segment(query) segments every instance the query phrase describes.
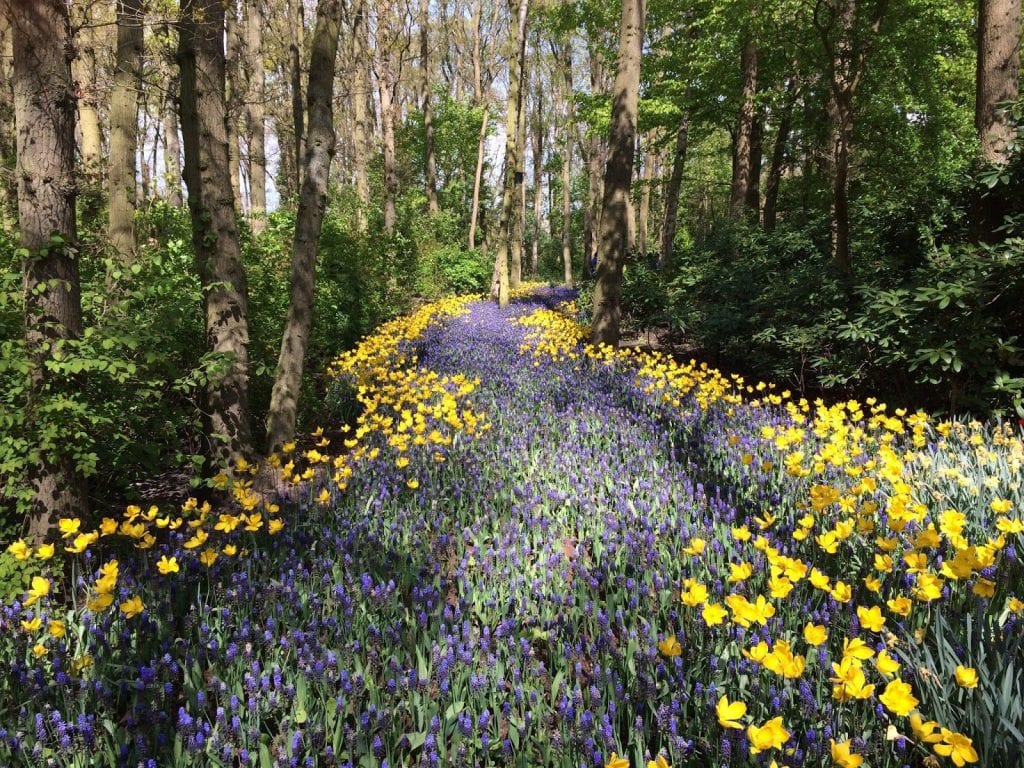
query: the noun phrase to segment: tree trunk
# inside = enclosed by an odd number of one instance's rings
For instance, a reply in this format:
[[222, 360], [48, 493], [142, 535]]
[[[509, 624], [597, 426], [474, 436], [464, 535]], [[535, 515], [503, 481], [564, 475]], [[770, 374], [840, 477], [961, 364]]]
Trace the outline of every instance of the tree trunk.
[[530, 266], [531, 275], [536, 279], [538, 268], [540, 239], [542, 230], [543, 206], [543, 172], [544, 128], [543, 113], [544, 105], [542, 91], [539, 86], [535, 93], [532, 138], [533, 161], [532, 165], [533, 185], [533, 221]]
[[758, 71], [758, 51], [754, 39], [748, 39], [743, 46], [741, 56], [742, 90], [735, 135], [734, 152], [734, 169], [730, 200], [730, 211], [735, 216], [751, 215], [750, 203], [751, 193], [755, 174], [759, 174], [759, 168], [754, 168], [755, 117], [755, 105]]
[[74, 40], [76, 53], [71, 65], [75, 84], [81, 168], [77, 178], [82, 205], [82, 220], [90, 224], [99, 219], [102, 209], [102, 170], [105, 165], [103, 156], [102, 135], [98, 105], [102, 102], [97, 79], [97, 29], [92, 25], [91, 8], [76, 5], [76, 23], [81, 25]]
[[745, 202], [745, 208], [751, 221], [756, 223], [759, 218], [761, 200], [760, 189], [761, 172], [763, 156], [763, 146], [764, 114], [759, 112], [752, 123], [750, 154], [750, 163], [749, 176]]
[[637, 237], [640, 256], [646, 260], [648, 252], [649, 221], [652, 193], [652, 188], [656, 174], [656, 165], [657, 155], [652, 151], [646, 151], [643, 156], [642, 187], [640, 191], [640, 201], [637, 220]]
[[562, 69], [564, 91], [563, 96], [564, 126], [561, 178], [562, 190], [562, 228], [561, 237], [564, 281], [564, 285], [569, 288], [573, 287], [572, 254], [572, 205], [572, 172], [573, 144], [575, 129], [574, 121], [573, 86], [571, 43], [566, 43], [561, 50], [560, 60]]
[[294, 437], [303, 368], [311, 328], [314, 303], [316, 255], [326, 204], [330, 168], [335, 151], [333, 103], [334, 78], [342, 9], [341, 0], [320, 0], [312, 43], [307, 90], [307, 125], [305, 169], [297, 213], [293, 247], [291, 291], [288, 317], [284, 328], [267, 422], [267, 448], [274, 452]]
[[248, 168], [250, 211], [250, 225], [254, 233], [258, 234], [266, 228], [266, 161], [265, 138], [265, 70], [262, 46], [262, 39], [265, 23], [261, 0], [246, 3], [245, 30], [245, 69], [247, 80], [246, 117], [248, 140]]
[[175, 95], [179, 87], [178, 78], [176, 74], [168, 79], [168, 88], [164, 102], [163, 117], [164, 163], [166, 196], [168, 204], [175, 208], [180, 208], [183, 204], [181, 188], [182, 179], [181, 168], [181, 150], [180, 143], [177, 99]]
[[766, 181], [762, 220], [764, 231], [773, 232], [777, 223], [777, 203], [782, 174], [786, 163], [787, 147], [792, 125], [792, 115], [797, 93], [797, 82], [795, 74], [788, 79], [786, 90], [786, 98], [780, 114], [770, 165]]
[[301, 172], [304, 153], [304, 117], [301, 62], [301, 56], [304, 43], [304, 10], [303, 0], [289, 0], [291, 37], [289, 51], [291, 62], [290, 73], [293, 126], [293, 142], [291, 164], [293, 175], [291, 181], [293, 193], [297, 194], [301, 186]]
[[129, 264], [135, 261], [136, 254], [136, 238], [134, 220], [136, 196], [136, 153], [138, 149], [138, 110], [142, 81], [143, 35], [143, 14], [141, 0], [117, 0], [117, 46], [110, 111], [110, 146], [108, 170], [108, 235], [110, 243], [122, 261]]
[[238, 129], [243, 100], [240, 64], [244, 49], [243, 40], [243, 32], [239, 23], [237, 4], [234, 0], [229, 0], [224, 3], [226, 28], [225, 89], [227, 114], [226, 125], [229, 153], [229, 165], [234, 209], [239, 212], [243, 210], [241, 190], [241, 164], [239, 134]]
[[395, 78], [393, 70], [392, 56], [386, 45], [381, 46], [378, 39], [378, 49], [380, 58], [378, 76], [378, 85], [381, 111], [384, 188], [384, 233], [390, 236], [395, 233], [397, 225], [397, 202], [398, 184], [395, 125], [396, 121], [394, 101]]
[[[28, 414], [31, 428], [35, 401], [57, 384], [47, 366], [61, 355], [63, 342], [82, 336], [82, 322], [75, 213], [75, 102], [70, 69], [70, 33], [67, 6], [63, 0], [10, 0], [8, 9], [13, 37], [13, 70], [14, 104], [17, 138], [17, 166], [20, 245], [28, 254], [23, 260], [25, 299], [25, 341], [31, 364]], [[84, 516], [88, 509], [84, 483], [72, 455], [58, 449], [40, 450], [28, 473], [36, 497], [28, 519], [28, 537], [39, 542], [55, 535], [58, 518]]]
[[209, 350], [224, 361], [224, 372], [210, 381], [205, 390], [205, 407], [209, 436], [208, 456], [226, 463], [252, 454], [248, 401], [248, 306], [246, 274], [242, 265], [231, 183], [225, 100], [224, 5], [222, 0], [182, 0], [178, 55], [181, 81], [180, 105], [184, 152], [184, 175], [187, 188], [198, 274], [203, 285], [206, 333]]
[[999, 104], [1018, 99], [1020, 64], [1021, 17], [1021, 0], [978, 0], [978, 17], [975, 122], [979, 141], [981, 157], [985, 163], [1001, 164], [1006, 162], [1006, 148], [1016, 137], [1014, 126]]
[[515, 203], [515, 177], [518, 166], [518, 155], [517, 140], [519, 132], [519, 113], [521, 109], [521, 74], [525, 57], [528, 0], [518, 0], [515, 47], [508, 64], [508, 99], [506, 115], [506, 145], [502, 205], [498, 228], [495, 267], [492, 282], [492, 297], [498, 300], [499, 308], [507, 307], [509, 300], [509, 246]]
[[593, 304], [592, 342], [595, 346], [605, 344], [617, 348], [620, 337], [621, 301], [621, 285], [626, 252], [627, 221], [636, 137], [638, 100], [645, 17], [645, 0], [623, 0], [617, 70], [612, 96], [612, 109], [609, 139], [609, 157], [605, 173], [601, 220], [601, 237]]
[[476, 232], [478, 224], [481, 187], [485, 155], [487, 131], [488, 127], [489, 113], [488, 105], [484, 103], [480, 130], [479, 134], [476, 166], [474, 181], [468, 243], [469, 249], [476, 249]]
[[830, 208], [830, 254], [834, 263], [841, 272], [848, 273], [852, 268], [852, 256], [849, 238], [849, 180], [850, 146], [853, 128], [852, 104], [846, 97], [845, 93], [834, 94], [829, 104], [829, 173], [832, 184], [832, 196]]
[[434, 130], [431, 103], [431, 83], [429, 63], [428, 36], [429, 0], [420, 0], [419, 38], [420, 44], [421, 82], [421, 96], [425, 138], [425, 173], [429, 215], [436, 215], [440, 212], [437, 187], [437, 172], [434, 142]]
[[[585, 275], [592, 276], [598, 259], [601, 206], [603, 195], [604, 171], [607, 148], [601, 136], [595, 131], [589, 136], [587, 153], [588, 175], [588, 207], [585, 216], [584, 227]], [[602, 57], [593, 40], [588, 39], [588, 47], [591, 94], [605, 91], [605, 70]]]
[[17, 186], [15, 170], [16, 164], [16, 140], [13, 81], [13, 42], [11, 20], [7, 14], [0, 14], [0, 231], [13, 231], [17, 223]]
[[665, 200], [661, 244], [661, 268], [667, 271], [670, 267], [674, 250], [674, 244], [678, 221], [678, 211], [681, 185], [688, 149], [689, 117], [688, 113], [684, 112], [677, 129], [671, 173], [665, 195]]
[[516, 208], [511, 224], [509, 237], [510, 245], [510, 276], [509, 283], [511, 290], [520, 287], [522, 276], [522, 265], [525, 241], [525, 179], [526, 107], [525, 90], [526, 56], [524, 43], [523, 54], [519, 66], [517, 95], [518, 93], [517, 118], [515, 144], [515, 164], [513, 196]]
[[360, 232], [366, 232], [368, 225], [368, 216], [371, 204], [369, 182], [367, 172], [367, 161], [370, 151], [367, 140], [368, 132], [367, 106], [369, 95], [369, 81], [366, 57], [368, 52], [366, 6], [364, 2], [359, 2], [354, 11], [351, 46], [352, 56], [351, 64], [354, 70], [352, 107], [353, 121], [353, 167], [359, 204], [357, 215], [357, 227]]

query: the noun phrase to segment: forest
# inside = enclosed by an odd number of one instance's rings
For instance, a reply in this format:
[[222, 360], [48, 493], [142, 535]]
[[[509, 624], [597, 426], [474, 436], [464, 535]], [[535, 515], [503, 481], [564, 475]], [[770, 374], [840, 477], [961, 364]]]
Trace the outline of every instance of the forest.
[[0, 0], [0, 766], [481, 766], [934, 768], [947, 765], [1024, 766], [1024, 122], [1019, 0]]

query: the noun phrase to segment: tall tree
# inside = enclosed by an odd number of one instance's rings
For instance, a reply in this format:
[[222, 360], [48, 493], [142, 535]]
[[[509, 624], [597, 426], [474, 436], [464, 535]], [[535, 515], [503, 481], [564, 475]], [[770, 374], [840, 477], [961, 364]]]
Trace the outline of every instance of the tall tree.
[[110, 112], [110, 147], [108, 169], [108, 235], [110, 243], [121, 259], [131, 264], [136, 254], [135, 214], [136, 192], [136, 154], [138, 150], [138, 118], [139, 96], [141, 91], [144, 35], [142, 1], [138, 0], [117, 0], [117, 44]]
[[[640, 202], [637, 219], [637, 236], [639, 252], [645, 258], [649, 248], [649, 223], [653, 186], [657, 173], [657, 165], [658, 155], [649, 145], [643, 154], [642, 185], [640, 192]], [[653, 142], [653, 136], [649, 136], [649, 144]]]
[[508, 65], [508, 94], [505, 129], [506, 133], [505, 164], [501, 212], [498, 227], [498, 236], [492, 293], [502, 308], [507, 306], [509, 299], [509, 257], [511, 233], [513, 218], [516, 214], [515, 177], [518, 166], [519, 115], [521, 108], [521, 69], [525, 54], [528, 7], [528, 0], [513, 0], [516, 11], [515, 46]]
[[366, 4], [364, 0], [357, 0], [353, 13], [352, 31], [349, 49], [351, 51], [350, 64], [353, 70], [352, 87], [353, 145], [353, 167], [359, 204], [357, 215], [357, 224], [359, 231], [366, 231], [371, 200], [367, 166], [369, 151], [367, 137], [369, 133], [368, 118], [368, 106], [370, 94], [368, 65], [366, 59], [368, 49]]
[[830, 251], [833, 262], [841, 272], [848, 273], [852, 268], [849, 225], [849, 174], [855, 115], [855, 97], [865, 71], [870, 48], [879, 31], [887, 9], [888, 0], [875, 0], [866, 29], [861, 31], [858, 22], [863, 14], [859, 12], [858, 3], [865, 0], [816, 0], [813, 19], [825, 49], [828, 81], [830, 87], [827, 111], [829, 128], [827, 162], [831, 184]]
[[179, 26], [180, 108], [184, 149], [184, 169], [198, 272], [203, 289], [207, 346], [223, 363], [223, 373], [210, 381], [205, 390], [205, 405], [211, 458], [228, 461], [251, 454], [251, 432], [248, 401], [248, 348], [249, 342], [247, 280], [242, 262], [233, 201], [226, 120], [225, 77], [225, 16], [223, 0], [182, 0]]
[[421, 100], [425, 139], [425, 167], [426, 189], [429, 213], [434, 216], [440, 211], [437, 186], [437, 169], [433, 117], [431, 99], [431, 87], [429, 45], [429, 0], [420, 0], [419, 15], [419, 34], [421, 77]]
[[16, 162], [16, 138], [14, 108], [13, 73], [13, 42], [11, 20], [7, 14], [0, 14], [0, 230], [9, 231], [15, 227], [17, 215], [17, 187], [15, 170]]
[[989, 163], [1005, 163], [1005, 149], [1015, 139], [1015, 128], [999, 104], [1018, 99], [1019, 87], [1021, 29], [1021, 0], [978, 0], [978, 17], [975, 122], [983, 160]]
[[772, 154], [766, 181], [762, 221], [764, 230], [770, 232], [775, 229], [777, 222], [777, 203], [783, 170], [785, 166], [789, 139], [792, 128], [792, 120], [794, 107], [799, 93], [796, 74], [791, 74], [787, 79], [784, 100], [780, 110]]
[[384, 232], [389, 235], [394, 234], [397, 226], [398, 163], [396, 141], [396, 94], [399, 77], [396, 69], [394, 48], [400, 33], [392, 29], [394, 25], [394, 11], [390, 0], [384, 0], [377, 4], [377, 37], [376, 42], [377, 58], [376, 62], [381, 124], [384, 186]]
[[98, 48], [102, 45], [99, 37], [102, 27], [99, 19], [93, 18], [100, 10], [95, 4], [75, 0], [71, 7], [73, 28], [77, 30], [75, 37], [75, 56], [72, 62], [72, 70], [75, 86], [81, 169], [79, 184], [83, 206], [82, 216], [84, 221], [92, 223], [98, 219], [102, 209], [102, 172], [105, 165], [103, 158], [103, 139], [99, 106], [105, 99], [100, 89], [98, 69]]
[[163, 114], [163, 129], [162, 133], [164, 148], [163, 156], [165, 185], [168, 204], [179, 209], [183, 204], [181, 189], [182, 176], [181, 171], [181, 160], [180, 129], [178, 117], [178, 105], [177, 94], [179, 82], [177, 73], [173, 73], [167, 80], [167, 90], [164, 101]]
[[294, 436], [304, 363], [312, 321], [314, 298], [316, 254], [326, 205], [328, 181], [336, 142], [334, 127], [333, 101], [335, 70], [342, 11], [342, 0], [319, 0], [313, 37], [307, 87], [307, 126], [305, 167], [296, 220], [293, 249], [290, 304], [282, 339], [267, 421], [267, 448], [274, 451]]
[[[75, 213], [75, 101], [68, 54], [71, 49], [68, 8], [65, 0], [8, 0], [13, 39], [13, 76], [17, 147], [19, 242], [23, 255], [25, 310], [25, 340], [31, 362], [29, 415], [33, 414], [33, 401], [43, 396], [55, 375], [50, 366], [61, 356], [65, 342], [79, 337], [83, 333]], [[38, 448], [32, 462], [29, 479], [36, 494], [28, 522], [28, 534], [39, 541], [53, 535], [59, 518], [83, 515], [87, 507], [84, 483], [71, 456], [63, 454], [59, 445]]]
[[636, 140], [639, 87], [645, 19], [645, 0], [623, 0], [616, 76], [612, 94], [612, 108], [609, 141], [609, 156], [605, 172], [601, 219], [601, 236], [593, 303], [592, 344], [606, 344], [617, 348], [620, 337], [621, 305], [621, 286], [626, 253], [630, 193]]
[[757, 143], [757, 122], [755, 101], [757, 93], [758, 63], [758, 49], [753, 37], [748, 37], [742, 45], [741, 60], [742, 90], [735, 134], [733, 157], [733, 178], [730, 197], [730, 211], [736, 216], [756, 214], [757, 206], [750, 210], [751, 190], [755, 185], [760, 173], [759, 158], [755, 169], [755, 143]]
[[245, 4], [245, 55], [244, 68], [247, 82], [246, 95], [246, 123], [248, 142], [247, 164], [248, 168], [250, 211], [250, 225], [255, 233], [262, 232], [266, 225], [266, 196], [265, 101], [265, 70], [262, 43], [265, 21], [262, 0], [251, 0]]
[[573, 287], [572, 256], [572, 164], [575, 129], [574, 122], [574, 97], [571, 42], [566, 42], [557, 53], [562, 75], [562, 86], [560, 90], [562, 102], [563, 134], [561, 180], [562, 194], [562, 229], [561, 236], [563, 267], [563, 282], [566, 287]]
[[515, 208], [511, 221], [509, 235], [510, 288], [515, 289], [520, 286], [522, 278], [522, 268], [525, 240], [525, 211], [526, 207], [525, 184], [526, 122], [526, 48], [524, 43], [518, 69], [516, 128], [515, 140], [513, 144], [515, 155], [515, 166], [513, 176], [513, 197]]
[[305, 35], [304, 0], [288, 0], [290, 41], [289, 45], [290, 67], [290, 87], [292, 111], [293, 144], [291, 148], [290, 162], [293, 173], [289, 183], [290, 194], [297, 194], [301, 185], [301, 168], [304, 155], [304, 117], [301, 62]]
[[[536, 86], [534, 93], [534, 104], [531, 136], [532, 140], [532, 171], [533, 193], [533, 211], [530, 266], [530, 272], [534, 277], [537, 273], [539, 254], [539, 248], [543, 219], [543, 202], [544, 180], [543, 174], [544, 156], [544, 142], [546, 130], [544, 114], [543, 85], [539, 76], [534, 79]], [[538, 45], [538, 55], [540, 49]]]
[[226, 126], [229, 155], [229, 168], [235, 210], [241, 212], [242, 208], [241, 179], [241, 157], [239, 137], [239, 125], [242, 114], [243, 94], [242, 90], [241, 63], [244, 49], [243, 40], [244, 34], [238, 18], [238, 8], [236, 0], [225, 1], [225, 80]]

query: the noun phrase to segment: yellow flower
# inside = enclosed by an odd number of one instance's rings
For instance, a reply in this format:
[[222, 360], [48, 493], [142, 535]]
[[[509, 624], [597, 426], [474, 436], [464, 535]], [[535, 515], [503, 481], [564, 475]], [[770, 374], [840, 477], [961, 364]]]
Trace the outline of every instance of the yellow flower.
[[30, 620], [22, 620], [20, 623], [22, 629], [26, 632], [36, 632], [41, 626], [42, 622], [41, 617], [37, 616]]
[[935, 743], [942, 740], [942, 734], [934, 732], [940, 726], [934, 721], [923, 721], [920, 714], [915, 712], [910, 717], [910, 722], [914, 737], [918, 741], [922, 743]]
[[845, 603], [852, 600], [852, 591], [851, 586], [840, 580], [833, 585], [831, 592], [832, 597], [838, 602]]
[[12, 554], [17, 560], [22, 561], [28, 560], [31, 555], [32, 548], [22, 539], [19, 539], [11, 544], [7, 549], [8, 553]]
[[746, 561], [738, 564], [733, 563], [729, 563], [730, 574], [727, 580], [731, 583], [741, 582], [747, 579], [752, 575], [753, 571], [752, 565]]
[[824, 625], [818, 625], [808, 622], [803, 629], [803, 637], [808, 644], [815, 647], [820, 645], [826, 641], [828, 633]]
[[32, 650], [33, 654], [37, 659], [41, 658], [47, 654], [47, 648], [42, 643], [38, 643], [34, 645]]
[[762, 640], [749, 649], [742, 649], [742, 655], [752, 661], [759, 664], [763, 663], [769, 652], [769, 648], [766, 642]]
[[208, 533], [200, 529], [190, 538], [183, 545], [185, 549], [195, 549], [201, 546], [205, 542], [208, 537]]
[[85, 669], [93, 665], [94, 662], [93, 658], [90, 654], [86, 653], [74, 660], [72, 664], [72, 669], [75, 674], [80, 674]]
[[419, 486], [418, 480], [413, 478], [408, 480], [406, 484], [407, 484], [408, 488], [412, 490], [416, 490]]
[[880, 673], [886, 677], [891, 677], [899, 670], [900, 666], [899, 662], [889, 654], [885, 649], [878, 653], [875, 663], [876, 668]]
[[663, 655], [669, 658], [679, 656], [681, 653], [681, 646], [674, 634], [673, 634], [660, 641], [657, 645], [659, 652]]
[[84, 552], [93, 543], [99, 538], [98, 532], [94, 531], [89, 533], [81, 533], [76, 535], [71, 545], [65, 547], [65, 551], [74, 554], [78, 554]]
[[133, 618], [141, 613], [145, 607], [141, 599], [137, 596], [121, 603], [119, 607], [121, 612], [129, 619]]
[[942, 742], [934, 744], [933, 748], [936, 753], [943, 756], [949, 757], [958, 768], [962, 768], [965, 764], [978, 762], [979, 757], [973, 746], [973, 740], [964, 735], [941, 728]]
[[58, 522], [58, 526], [63, 538], [67, 539], [78, 533], [81, 525], [81, 520], [78, 518], [61, 518]]
[[747, 708], [745, 703], [741, 701], [730, 702], [724, 694], [719, 700], [716, 706], [716, 712], [719, 724], [724, 728], [729, 729], [742, 729], [742, 724], [738, 721], [746, 714]]
[[649, 761], [646, 768], [672, 768], [664, 756], [659, 754], [655, 761]]
[[212, 566], [217, 559], [218, 555], [217, 551], [208, 547], [201, 554], [199, 560], [208, 567]]
[[101, 592], [90, 599], [87, 603], [87, 608], [95, 613], [101, 612], [107, 609], [113, 602], [113, 595], [109, 592]]
[[616, 753], [612, 752], [611, 756], [605, 766], [605, 768], [631, 768], [628, 759], [618, 757]]
[[54, 544], [44, 544], [39, 546], [35, 554], [35, 557], [40, 560], [48, 560], [53, 557], [55, 550]]
[[277, 518], [268, 520], [268, 533], [271, 535], [275, 535], [283, 529], [284, 525], [283, 521]]
[[706, 543], [704, 539], [698, 538], [693, 538], [683, 550], [684, 553], [693, 556], [701, 555], [705, 551]]
[[972, 592], [979, 597], [990, 598], [994, 596], [995, 590], [995, 582], [987, 579], [979, 578], [972, 588]]
[[857, 611], [857, 615], [862, 627], [875, 632], [881, 631], [885, 623], [885, 619], [882, 615], [880, 608], [878, 606], [874, 606], [869, 609], [862, 606], [858, 606]]
[[901, 616], [908, 616], [912, 609], [912, 601], [908, 598], [904, 596], [898, 596], [898, 597], [891, 599], [886, 602], [887, 607], [894, 613]]
[[863, 757], [851, 751], [852, 745], [851, 741], [840, 742], [830, 739], [831, 757], [835, 764], [841, 768], [859, 768], [863, 762]]
[[990, 505], [991, 510], [998, 514], [1008, 514], [1013, 508], [1013, 504], [1011, 500], [998, 498], [992, 501]]
[[397, 468], [401, 469], [407, 467], [410, 462], [409, 458], [406, 456], [399, 456], [396, 460], [395, 464]]
[[706, 625], [710, 627], [723, 623], [729, 612], [720, 604], [716, 603], [707, 603], [702, 610], [702, 617]]
[[740, 527], [735, 527], [731, 528], [731, 535], [738, 541], [743, 542], [748, 541], [751, 537], [751, 533], [745, 525]]
[[100, 529], [99, 529], [102, 536], [106, 536], [114, 534], [117, 530], [118, 524], [116, 520], [112, 518], [106, 517], [101, 522]]
[[913, 695], [913, 691], [910, 685], [899, 680], [893, 680], [887, 684], [885, 691], [879, 697], [879, 701], [890, 711], [899, 716], [906, 716], [910, 714], [920, 701]]
[[760, 727], [752, 725], [748, 726], [747, 733], [750, 744], [750, 754], [755, 755], [772, 748], [781, 748], [790, 737], [790, 733], [784, 729], [781, 716], [772, 719]]
[[977, 687], [979, 682], [978, 674], [976, 669], [972, 667], [965, 667], [959, 664], [955, 670], [955, 678], [958, 685], [966, 689], [973, 689]]
[[843, 650], [842, 659], [854, 658], [860, 661], [870, 659], [874, 654], [874, 650], [859, 638], [845, 638], [843, 645]]
[[232, 557], [237, 554], [237, 546], [233, 544], [227, 544], [222, 549], [222, 553], [228, 557]]
[[51, 586], [50, 581], [42, 577], [36, 576], [32, 578], [31, 587], [28, 592], [28, 597], [24, 602], [24, 607], [30, 607], [35, 604], [38, 600], [49, 594]]
[[167, 558], [166, 556], [162, 556], [156, 565], [158, 572], [163, 575], [166, 575], [180, 572], [180, 567], [175, 557]]
[[684, 582], [684, 591], [681, 592], [680, 598], [684, 605], [691, 607], [695, 607], [705, 602], [708, 595], [708, 590], [706, 586], [697, 582], [691, 578], [687, 578]]
[[65, 636], [66, 632], [66, 626], [64, 621], [55, 619], [50, 622], [48, 628], [49, 633], [54, 639], [59, 639]]

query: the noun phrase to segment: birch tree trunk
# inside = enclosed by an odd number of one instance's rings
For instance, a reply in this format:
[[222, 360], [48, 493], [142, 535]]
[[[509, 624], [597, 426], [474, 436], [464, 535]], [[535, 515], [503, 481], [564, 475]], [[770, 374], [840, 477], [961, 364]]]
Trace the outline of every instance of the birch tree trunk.
[[[17, 164], [20, 247], [27, 252], [23, 265], [25, 296], [25, 341], [30, 360], [28, 414], [32, 420], [34, 402], [51, 386], [54, 375], [47, 366], [59, 357], [63, 342], [83, 334], [75, 214], [75, 102], [68, 53], [71, 49], [68, 9], [64, 0], [9, 0], [8, 9], [13, 37], [13, 68], [14, 106], [17, 136]], [[42, 450], [29, 468], [29, 480], [36, 494], [27, 523], [29, 538], [38, 542], [54, 536], [59, 518], [82, 516], [88, 511], [85, 485], [72, 456], [58, 450]]]
[[605, 344], [617, 348], [620, 337], [622, 276], [626, 253], [630, 191], [636, 140], [638, 99], [645, 16], [645, 0], [623, 0], [617, 70], [612, 96], [612, 110], [609, 140], [609, 156], [605, 174], [601, 221], [601, 238], [593, 303], [592, 342], [595, 346]]
[[136, 197], [136, 155], [138, 148], [138, 116], [139, 96], [142, 84], [143, 36], [143, 14], [141, 0], [117, 0], [117, 47], [110, 112], [110, 146], [108, 170], [108, 237], [111, 245], [122, 260], [129, 264], [135, 261], [137, 247], [134, 221]]
[[192, 222], [193, 245], [197, 256], [197, 270], [203, 287], [206, 333], [209, 350], [224, 361], [223, 373], [210, 381], [204, 392], [210, 459], [227, 463], [252, 454], [248, 399], [248, 304], [246, 275], [241, 260], [231, 180], [225, 102], [224, 3], [220, 0], [182, 0], [179, 28], [180, 104], [184, 154], [184, 173]]
[[267, 421], [267, 449], [274, 452], [294, 436], [304, 363], [313, 316], [317, 248], [326, 206], [328, 182], [336, 142], [333, 107], [334, 79], [342, 10], [341, 0], [319, 0], [313, 36], [307, 90], [307, 125], [305, 168], [297, 212], [293, 248], [290, 304], [282, 339]]

